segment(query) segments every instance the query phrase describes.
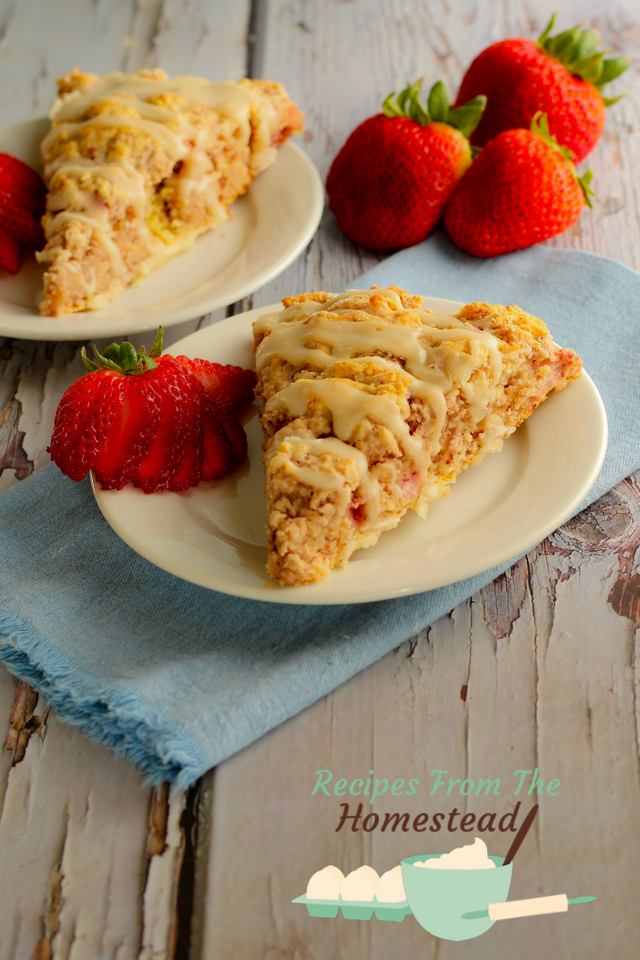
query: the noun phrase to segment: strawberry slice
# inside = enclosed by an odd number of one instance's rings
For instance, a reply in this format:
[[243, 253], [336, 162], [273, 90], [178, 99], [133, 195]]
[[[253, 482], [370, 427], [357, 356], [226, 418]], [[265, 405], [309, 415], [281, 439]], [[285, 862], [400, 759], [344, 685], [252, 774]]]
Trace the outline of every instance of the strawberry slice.
[[232, 447], [227, 433], [221, 422], [221, 418], [217, 413], [213, 401], [208, 397], [208, 403], [203, 408], [204, 445], [205, 454], [201, 472], [201, 480], [212, 480], [223, 476], [229, 471], [235, 458], [232, 451]]
[[230, 443], [234, 463], [244, 459], [247, 455], [248, 447], [246, 434], [242, 425], [234, 418], [226, 414], [220, 413], [219, 419], [225, 431]]
[[35, 170], [20, 160], [6, 153], [0, 153], [0, 184], [5, 184], [7, 180], [12, 180], [31, 194], [42, 201], [46, 195], [46, 186], [43, 180]]
[[98, 371], [84, 376], [69, 387], [58, 406], [50, 448], [51, 458], [67, 476], [76, 481], [82, 480], [94, 466], [99, 453], [114, 422], [119, 415], [124, 402], [127, 389], [126, 378], [118, 373], [109, 371]]
[[197, 377], [213, 398], [219, 410], [224, 413], [230, 413], [242, 405], [253, 402], [254, 396], [253, 390], [256, 380], [254, 371], [231, 365], [222, 365], [202, 359], [191, 359], [185, 356], [178, 356], [175, 360], [188, 369]]
[[189, 374], [168, 355], [157, 359], [158, 369], [157, 386], [162, 398], [161, 416], [155, 439], [139, 468], [132, 478], [134, 485], [149, 493], [173, 488], [180, 474], [188, 442], [196, 442], [190, 423], [195, 419], [199, 419], [200, 403], [197, 391]]
[[141, 376], [126, 378], [126, 398], [116, 418], [96, 459], [94, 468], [95, 474], [103, 489], [121, 489], [132, 479], [154, 443], [159, 427], [163, 402], [159, 381], [153, 371]]
[[21, 268], [22, 262], [22, 250], [19, 243], [11, 233], [0, 227], [0, 271], [5, 271], [11, 274], [17, 274]]
[[16, 195], [7, 191], [0, 183], [0, 225], [7, 231], [11, 232], [20, 243], [32, 250], [41, 249], [44, 245], [44, 234], [39, 217], [34, 216], [30, 209], [21, 205]]
[[193, 395], [190, 401], [190, 410], [188, 418], [183, 460], [178, 474], [170, 484], [169, 489], [176, 491], [185, 490], [198, 484], [202, 476], [202, 467], [205, 455], [203, 413], [210, 404], [210, 400], [201, 383], [194, 377], [184, 371], [187, 377], [188, 383]]

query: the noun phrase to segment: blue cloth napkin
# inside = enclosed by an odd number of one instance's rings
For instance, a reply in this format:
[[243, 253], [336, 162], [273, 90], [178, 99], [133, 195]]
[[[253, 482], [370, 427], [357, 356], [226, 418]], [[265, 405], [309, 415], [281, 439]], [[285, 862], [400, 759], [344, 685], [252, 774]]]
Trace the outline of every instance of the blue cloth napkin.
[[[153, 783], [168, 779], [180, 787], [330, 691], [467, 598], [511, 565], [505, 564], [466, 581], [409, 598], [352, 606], [289, 606], [237, 599], [185, 583], [158, 569], [134, 553], [111, 531], [96, 507], [87, 481], [77, 485], [49, 466], [0, 497], [0, 656], [9, 669], [44, 693], [59, 715], [131, 760]], [[611, 260], [584, 253], [538, 247], [493, 260], [477, 260], [460, 253], [440, 234], [424, 243], [393, 256], [357, 280], [357, 286], [397, 284], [412, 292], [462, 299], [517, 304], [548, 322], [558, 343], [577, 350], [601, 392], [609, 417], [610, 441], [604, 468], [583, 507], [640, 466], [640, 379], [637, 372], [640, 338], [640, 275]]]

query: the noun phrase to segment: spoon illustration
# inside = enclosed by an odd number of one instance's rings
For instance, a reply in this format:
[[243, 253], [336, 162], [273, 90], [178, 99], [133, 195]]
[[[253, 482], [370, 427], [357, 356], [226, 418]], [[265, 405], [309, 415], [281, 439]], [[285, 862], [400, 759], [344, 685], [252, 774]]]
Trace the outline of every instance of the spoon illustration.
[[503, 863], [504, 867], [511, 863], [525, 838], [538, 812], [538, 803], [531, 808], [514, 839]]

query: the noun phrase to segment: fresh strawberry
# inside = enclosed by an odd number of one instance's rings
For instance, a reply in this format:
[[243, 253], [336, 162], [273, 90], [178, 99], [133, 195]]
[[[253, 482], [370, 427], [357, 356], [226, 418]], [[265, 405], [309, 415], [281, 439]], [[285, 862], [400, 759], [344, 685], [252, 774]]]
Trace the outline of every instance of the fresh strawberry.
[[[104, 489], [120, 489], [130, 481], [148, 493], [164, 490], [182, 491], [197, 484], [202, 479], [215, 479], [227, 473], [236, 457], [246, 454], [246, 440], [241, 426], [229, 415], [229, 431], [233, 439], [233, 447], [220, 420], [213, 397], [189, 368], [168, 355], [162, 356], [162, 332], [160, 328], [150, 354], [142, 347], [138, 353], [130, 343], [110, 344], [101, 356], [96, 349], [96, 363], [87, 358], [83, 347], [82, 356], [88, 373], [67, 390], [57, 410], [51, 448], [52, 459], [71, 479], [82, 480], [91, 468]], [[246, 384], [254, 378], [253, 371], [239, 371], [250, 376], [240, 377], [235, 367], [219, 367], [220, 371], [231, 370], [229, 382], [236, 386], [222, 397], [243, 399], [247, 392]]]
[[[169, 355], [158, 359], [160, 374], [157, 378], [156, 385], [162, 396], [162, 411], [155, 438], [133, 479], [133, 483], [148, 493], [166, 489], [187, 489], [183, 484], [180, 488], [176, 486], [188, 444], [199, 441], [201, 450], [199, 462], [201, 467], [204, 452], [202, 434], [200, 397], [191, 377]], [[194, 486], [199, 477], [196, 472], [192, 477]], [[193, 420], [198, 421], [198, 428], [194, 431]]]
[[95, 465], [96, 460], [105, 443], [107, 436], [125, 401], [128, 386], [125, 376], [113, 370], [96, 370], [78, 380], [67, 389], [57, 409], [50, 449], [51, 458], [67, 476], [76, 481], [82, 480]]
[[221, 413], [219, 419], [230, 442], [233, 462], [241, 461], [247, 454], [248, 447], [246, 434], [242, 425], [235, 419], [232, 416]]
[[40, 216], [35, 216], [28, 207], [22, 205], [16, 198], [15, 194], [7, 192], [0, 185], [0, 226], [14, 236], [17, 241], [29, 250], [40, 250], [44, 245], [44, 233], [40, 221]]
[[0, 184], [4, 185], [8, 181], [13, 185], [19, 185], [36, 199], [42, 202], [46, 195], [46, 186], [43, 180], [35, 170], [20, 160], [6, 153], [0, 153]]
[[214, 399], [217, 409], [221, 412], [230, 412], [254, 400], [254, 394], [253, 390], [256, 380], [254, 372], [237, 366], [229, 365], [222, 365], [202, 359], [191, 359], [185, 356], [177, 356], [176, 361], [193, 373]]
[[535, 115], [530, 130], [512, 130], [501, 133], [483, 149], [454, 191], [445, 211], [444, 226], [452, 241], [463, 251], [479, 257], [492, 257], [530, 246], [562, 232], [576, 221], [585, 202], [589, 205], [591, 171], [578, 178], [568, 150], [551, 138], [545, 115]]
[[20, 244], [12, 234], [0, 226], [0, 271], [5, 271], [11, 274], [17, 274], [21, 268], [22, 262], [22, 250]]
[[96, 459], [94, 466], [94, 472], [103, 489], [121, 489], [134, 478], [136, 472], [143, 461], [157, 433], [163, 402], [161, 393], [150, 372], [144, 378], [136, 377], [126, 384], [126, 398], [118, 416], [114, 422]]
[[550, 132], [560, 143], [571, 150], [576, 164], [592, 150], [602, 133], [605, 121], [605, 108], [620, 98], [608, 99], [601, 92], [606, 84], [618, 77], [628, 68], [630, 61], [624, 57], [605, 60], [605, 51], [599, 51], [600, 37], [595, 30], [577, 27], [553, 37], [550, 34], [555, 21], [555, 14], [536, 43], [525, 39], [508, 39], [489, 46], [472, 62], [463, 79], [457, 98], [457, 105], [481, 93], [487, 96], [487, 106], [479, 125], [471, 137], [472, 144], [483, 146], [505, 130], [522, 128], [529, 129], [534, 114], [539, 111], [547, 113]]
[[480, 120], [486, 99], [480, 95], [458, 109], [450, 109], [446, 88], [440, 80], [430, 90], [427, 110], [419, 103], [420, 80], [401, 92], [395, 101], [393, 93], [384, 101], [382, 113], [369, 118], [354, 130], [334, 160], [326, 184], [330, 207], [337, 219], [339, 227], [349, 239], [368, 248], [384, 250], [406, 247], [422, 241], [434, 228], [457, 181], [471, 164], [472, 153], [468, 138]]
[[[204, 440], [205, 454], [201, 474], [202, 480], [213, 480], [225, 475], [230, 469], [236, 459], [229, 436], [216, 411], [213, 401], [209, 398], [208, 404], [203, 414]], [[233, 424], [243, 432], [245, 456], [246, 454], [246, 439], [242, 426], [229, 418]], [[231, 431], [235, 433], [235, 428], [231, 426]]]

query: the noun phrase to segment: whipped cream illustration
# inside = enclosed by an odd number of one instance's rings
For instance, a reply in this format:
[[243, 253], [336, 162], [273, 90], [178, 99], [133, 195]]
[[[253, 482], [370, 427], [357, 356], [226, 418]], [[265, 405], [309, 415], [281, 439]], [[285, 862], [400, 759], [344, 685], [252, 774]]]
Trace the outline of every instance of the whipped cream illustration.
[[413, 866], [434, 869], [482, 869], [495, 868], [496, 864], [488, 857], [486, 844], [481, 838], [475, 838], [474, 843], [454, 849], [449, 853], [420, 862], [414, 862]]

